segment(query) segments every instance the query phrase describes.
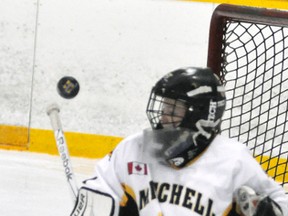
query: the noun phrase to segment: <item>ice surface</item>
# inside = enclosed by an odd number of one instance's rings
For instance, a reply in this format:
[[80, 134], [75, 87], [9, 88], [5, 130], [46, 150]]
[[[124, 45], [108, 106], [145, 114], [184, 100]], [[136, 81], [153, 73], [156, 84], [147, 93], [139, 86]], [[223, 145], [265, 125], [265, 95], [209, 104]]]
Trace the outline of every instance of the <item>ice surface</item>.
[[[54, 156], [45, 154], [41, 154], [26, 152], [0, 150], [0, 215], [3, 216], [29, 216], [62, 216], [69, 215], [73, 207], [73, 202], [65, 177], [61, 161], [59, 156]], [[96, 160], [80, 158], [71, 158], [76, 177], [79, 184], [84, 179], [92, 175]]]

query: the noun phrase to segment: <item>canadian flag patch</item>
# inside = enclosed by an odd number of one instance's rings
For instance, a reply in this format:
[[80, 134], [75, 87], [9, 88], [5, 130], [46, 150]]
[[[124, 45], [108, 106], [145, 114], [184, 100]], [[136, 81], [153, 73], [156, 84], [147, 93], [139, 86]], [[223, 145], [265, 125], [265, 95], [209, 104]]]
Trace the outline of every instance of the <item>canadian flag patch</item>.
[[147, 164], [138, 162], [129, 162], [128, 165], [128, 171], [129, 175], [133, 174], [142, 175], [147, 175], [148, 171], [147, 170]]

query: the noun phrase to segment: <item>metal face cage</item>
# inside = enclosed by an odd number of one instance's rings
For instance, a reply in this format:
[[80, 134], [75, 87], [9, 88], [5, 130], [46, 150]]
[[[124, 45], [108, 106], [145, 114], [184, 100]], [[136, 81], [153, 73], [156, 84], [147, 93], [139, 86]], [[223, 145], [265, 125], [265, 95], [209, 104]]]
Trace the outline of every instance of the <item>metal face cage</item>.
[[153, 129], [160, 129], [173, 127], [174, 128], [178, 127], [181, 123], [185, 115], [187, 110], [187, 106], [184, 101], [180, 100], [177, 100], [157, 95], [152, 90], [149, 101], [147, 106], [147, 110], [146, 110], [148, 118]]

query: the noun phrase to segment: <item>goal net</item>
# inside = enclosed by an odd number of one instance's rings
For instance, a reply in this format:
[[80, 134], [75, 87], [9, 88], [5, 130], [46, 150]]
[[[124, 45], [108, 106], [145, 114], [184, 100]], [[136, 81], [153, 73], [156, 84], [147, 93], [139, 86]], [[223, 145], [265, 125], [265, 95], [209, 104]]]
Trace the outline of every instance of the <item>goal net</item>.
[[288, 64], [288, 13], [283, 11], [237, 6], [222, 4], [216, 8], [211, 19], [209, 42], [208, 59], [207, 65], [211, 68], [219, 75], [225, 86], [226, 90], [227, 102], [226, 109], [221, 127], [222, 133], [232, 138], [235, 138], [247, 145], [250, 149], [255, 157], [270, 176], [280, 183], [287, 189], [288, 185], [288, 167], [287, 163], [288, 155]]

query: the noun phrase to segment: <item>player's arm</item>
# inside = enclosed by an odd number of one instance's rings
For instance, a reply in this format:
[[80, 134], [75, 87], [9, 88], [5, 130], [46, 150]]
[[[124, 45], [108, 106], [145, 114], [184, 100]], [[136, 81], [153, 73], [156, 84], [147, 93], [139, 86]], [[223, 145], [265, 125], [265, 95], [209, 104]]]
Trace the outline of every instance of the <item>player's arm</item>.
[[[263, 215], [269, 208], [275, 211], [274, 215], [281, 215], [288, 216], [288, 197], [285, 193], [285, 191], [277, 182], [267, 175], [267, 174], [260, 165], [251, 154], [248, 148], [244, 148], [238, 152], [241, 157], [239, 162], [235, 168], [234, 183], [234, 190], [239, 191], [242, 186], [247, 186], [253, 189], [253, 191], [256, 191], [258, 201], [254, 203], [259, 204], [255, 210], [255, 214], [259, 212], [264, 211]], [[280, 209], [280, 213], [278, 213], [277, 209]], [[272, 212], [270, 215], [273, 216]]]
[[236, 207], [241, 215], [248, 216], [284, 216], [280, 206], [273, 200], [268, 196], [266, 195], [259, 195], [251, 188], [246, 186], [242, 186], [235, 192]]

